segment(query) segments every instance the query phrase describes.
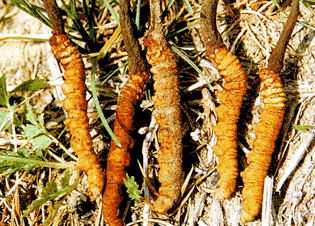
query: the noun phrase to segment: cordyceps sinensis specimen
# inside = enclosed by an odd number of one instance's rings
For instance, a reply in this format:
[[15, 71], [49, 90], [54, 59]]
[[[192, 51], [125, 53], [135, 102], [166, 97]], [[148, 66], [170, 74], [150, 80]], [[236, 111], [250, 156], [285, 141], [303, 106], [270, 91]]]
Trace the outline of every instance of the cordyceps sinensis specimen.
[[253, 221], [260, 211], [263, 197], [264, 180], [267, 175], [273, 152], [275, 148], [275, 143], [282, 125], [282, 123], [285, 111], [285, 95], [279, 74], [279, 73], [283, 66], [283, 60], [286, 46], [289, 40], [298, 16], [299, 6], [299, 0], [293, 0], [292, 2], [291, 11], [286, 24], [277, 44], [273, 50], [268, 62], [268, 67], [261, 70], [259, 75], [261, 82], [259, 95], [264, 106], [260, 116], [260, 120], [254, 127], [254, 129], [256, 136], [252, 142], [252, 149], [247, 156], [247, 161], [248, 165], [244, 172], [241, 173], [242, 178], [244, 183], [244, 187], [242, 192], [243, 204], [243, 209], [241, 213], [241, 221], [245, 223], [248, 222]]
[[105, 220], [108, 225], [116, 226], [123, 225], [122, 219], [119, 215], [119, 206], [122, 199], [121, 188], [126, 174], [125, 167], [129, 166], [130, 159], [130, 155], [128, 151], [133, 145], [133, 140], [129, 133], [133, 127], [133, 117], [135, 113], [135, 104], [142, 98], [146, 85], [150, 78], [145, 65], [145, 61], [140, 54], [140, 47], [136, 38], [135, 39], [132, 23], [129, 14], [129, 0], [120, 0], [120, 16], [121, 26], [124, 44], [128, 54], [129, 70], [129, 79], [121, 90], [118, 99], [116, 113], [116, 117], [114, 125], [114, 132], [121, 144], [120, 148], [114, 141], [112, 141], [108, 155], [107, 161], [106, 180], [105, 191], [103, 195], [103, 215]]
[[218, 92], [217, 96], [218, 96], [220, 104], [216, 109], [218, 121], [214, 129], [217, 140], [214, 150], [215, 154], [219, 157], [219, 162], [217, 166], [217, 169], [220, 176], [219, 186], [216, 192], [216, 195], [220, 200], [229, 198], [234, 193], [238, 171], [237, 148], [237, 125], [243, 98], [246, 92], [247, 82], [247, 76], [242, 67], [241, 63], [234, 54], [230, 52], [225, 46], [216, 26], [216, 13], [218, 0], [203, 0], [201, 12], [201, 36], [205, 46], [207, 56], [217, 69], [224, 80], [223, 86], [223, 90]]
[[57, 4], [54, 0], [46, 0], [45, 5], [49, 18], [53, 28], [53, 35], [50, 39], [50, 44], [55, 56], [60, 62], [64, 69], [64, 77], [65, 81], [62, 87], [63, 92], [66, 97], [63, 102], [63, 106], [67, 112], [68, 116], [65, 123], [71, 134], [71, 146], [72, 148], [78, 156], [78, 167], [87, 174], [89, 189], [89, 197], [94, 200], [101, 196], [104, 183], [104, 175], [97, 155], [93, 150], [92, 139], [89, 130], [89, 126], [87, 112], [87, 108], [86, 93], [84, 67], [81, 55], [78, 50], [63, 31], [63, 25]]
[[164, 214], [175, 205], [180, 196], [180, 192], [183, 181], [182, 172], [182, 138], [181, 117], [180, 102], [179, 85], [177, 65], [173, 54], [166, 41], [162, 27], [160, 0], [150, 0], [150, 10], [151, 20], [150, 29], [144, 40], [144, 44], [147, 48], [147, 59], [151, 66], [151, 71], [153, 75], [154, 83], [154, 95], [153, 99], [155, 108], [153, 114], [159, 127], [158, 130], [158, 140], [160, 145], [158, 152], [158, 161], [160, 166], [158, 179], [160, 183], [158, 198], [153, 203], [153, 209], [160, 214]]

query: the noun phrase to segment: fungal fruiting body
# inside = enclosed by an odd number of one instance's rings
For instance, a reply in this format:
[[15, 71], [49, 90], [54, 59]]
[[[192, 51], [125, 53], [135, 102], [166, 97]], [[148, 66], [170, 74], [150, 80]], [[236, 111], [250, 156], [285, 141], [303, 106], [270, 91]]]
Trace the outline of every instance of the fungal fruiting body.
[[119, 213], [119, 206], [122, 200], [122, 194], [121, 190], [124, 179], [126, 175], [125, 167], [129, 166], [130, 159], [130, 155], [128, 151], [133, 145], [133, 140], [129, 133], [133, 128], [133, 119], [135, 112], [135, 105], [142, 97], [148, 81], [149, 81], [150, 77], [146, 69], [144, 59], [141, 55], [139, 43], [134, 34], [132, 21], [129, 16], [130, 2], [129, 0], [120, 0], [120, 23], [123, 39], [128, 56], [129, 79], [121, 90], [118, 97], [114, 127], [114, 133], [120, 142], [121, 146], [119, 146], [112, 140], [107, 160], [106, 183], [102, 204], [103, 208], [103, 216], [107, 224], [111, 226], [118, 226], [123, 225], [123, 223]]
[[160, 183], [158, 198], [153, 203], [153, 207], [156, 212], [160, 214], [165, 214], [168, 210], [172, 208], [180, 196], [180, 192], [183, 181], [182, 174], [182, 140], [181, 117], [180, 102], [179, 85], [177, 65], [174, 55], [168, 46], [161, 30], [149, 32], [145, 39], [144, 44], [147, 48], [147, 57], [148, 61], [151, 66], [151, 71], [153, 75], [154, 83], [154, 91], [155, 91], [153, 99], [155, 108], [153, 112], [153, 115], [156, 121], [159, 126], [158, 131], [158, 140], [160, 145], [158, 152], [158, 161], [160, 166], [158, 179]]
[[201, 17], [201, 37], [206, 48], [206, 55], [218, 70], [223, 79], [223, 89], [217, 93], [219, 101], [219, 105], [216, 109], [218, 119], [214, 131], [217, 138], [217, 142], [214, 147], [214, 152], [219, 158], [217, 169], [220, 176], [216, 193], [217, 198], [223, 200], [231, 197], [235, 189], [236, 181], [238, 174], [237, 145], [237, 125], [243, 98], [246, 92], [247, 86], [247, 76], [243, 69], [242, 65], [238, 58], [226, 48], [218, 31], [216, 23], [216, 15], [218, 0], [204, 0], [202, 4]]
[[65, 81], [61, 88], [66, 97], [63, 102], [63, 106], [67, 112], [68, 116], [65, 122], [66, 127], [69, 129], [71, 136], [71, 146], [72, 148], [78, 156], [78, 167], [87, 174], [87, 177], [89, 186], [89, 190], [88, 190], [90, 198], [94, 200], [101, 195], [104, 183], [104, 176], [102, 168], [100, 164], [98, 156], [93, 150], [92, 139], [89, 130], [89, 126], [87, 112], [87, 105], [86, 96], [84, 66], [81, 55], [76, 47], [71, 42], [65, 34], [54, 34], [50, 40], [50, 44], [55, 55], [62, 65], [65, 71], [64, 76]]
[[285, 95], [279, 74], [279, 72], [283, 66], [283, 60], [286, 47], [296, 23], [299, 11], [299, 0], [292, 0], [291, 11], [282, 33], [268, 61], [268, 68], [262, 69], [259, 75], [261, 82], [259, 95], [264, 106], [260, 116], [260, 120], [254, 127], [254, 131], [256, 136], [252, 142], [252, 150], [247, 156], [248, 167], [241, 174], [244, 184], [242, 195], [243, 199], [243, 209], [241, 213], [241, 221], [245, 223], [246, 222], [253, 221], [260, 211], [263, 197], [264, 180], [267, 174], [277, 138], [283, 121], [285, 110]]
[[259, 95], [264, 106], [260, 117], [260, 121], [253, 127], [256, 135], [252, 143], [252, 150], [247, 156], [248, 167], [241, 174], [244, 183], [244, 187], [242, 192], [243, 202], [243, 209], [241, 213], [241, 221], [246, 222], [253, 221], [255, 217], [259, 214], [261, 207], [263, 195], [264, 180], [267, 175], [273, 151], [275, 147], [275, 143], [281, 127], [285, 110], [285, 95], [281, 81], [278, 73], [274, 72], [269, 67], [261, 70], [260, 75], [261, 83]]
[[247, 81], [247, 77], [240, 62], [233, 53], [229, 52], [226, 47], [216, 49], [213, 53], [208, 55], [209, 58], [219, 71], [224, 81], [223, 86], [223, 90], [218, 92], [217, 94], [220, 104], [216, 109], [218, 121], [214, 128], [214, 131], [218, 141], [214, 147], [214, 153], [218, 156], [219, 160], [217, 167], [218, 172], [220, 176], [219, 185], [215, 195], [220, 199], [226, 199], [230, 197], [235, 190], [236, 180], [238, 173], [237, 148], [237, 124], [244, 95], [246, 91]]
[[135, 112], [134, 107], [137, 101], [140, 100], [145, 89], [146, 83], [149, 78], [149, 74], [140, 72], [135, 74], [131, 74], [129, 79], [121, 90], [117, 103], [116, 116], [114, 127], [114, 132], [121, 144], [120, 148], [113, 140], [111, 144], [107, 159], [106, 182], [105, 192], [104, 190], [102, 205], [103, 203], [103, 215], [108, 225], [118, 226], [122, 224], [122, 220], [119, 216], [118, 208], [121, 201], [121, 187], [126, 174], [125, 167], [129, 166], [130, 159], [130, 155], [128, 151], [133, 145], [133, 140], [129, 133], [133, 127], [133, 117]]

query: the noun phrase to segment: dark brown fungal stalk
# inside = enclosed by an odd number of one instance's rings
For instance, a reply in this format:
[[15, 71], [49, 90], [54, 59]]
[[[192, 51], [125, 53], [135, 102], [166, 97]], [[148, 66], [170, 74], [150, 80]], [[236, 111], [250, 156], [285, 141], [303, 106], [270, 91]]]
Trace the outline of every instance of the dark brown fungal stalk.
[[64, 25], [60, 11], [57, 4], [55, 0], [44, 0], [44, 6], [48, 15], [50, 23], [51, 23], [52, 27], [52, 33], [55, 34], [64, 34]]
[[219, 71], [223, 79], [224, 79], [223, 88], [217, 95], [220, 101], [220, 105], [216, 109], [218, 120], [217, 125], [213, 128], [217, 137], [217, 142], [214, 148], [214, 152], [219, 158], [217, 169], [220, 176], [219, 186], [216, 192], [216, 195], [220, 200], [229, 198], [234, 193], [238, 172], [237, 149], [237, 125], [243, 98], [245, 94], [247, 85], [247, 76], [242, 67], [241, 63], [234, 54], [230, 52], [225, 46], [217, 28], [216, 21], [216, 15], [218, 0], [204, 0], [202, 4], [201, 15], [201, 36], [205, 46], [207, 55], [209, 59]]
[[154, 83], [154, 89], [155, 93], [153, 98], [155, 108], [153, 114], [159, 126], [158, 131], [158, 140], [160, 145], [158, 152], [158, 161], [160, 166], [158, 179], [160, 183], [158, 198], [153, 203], [153, 209], [160, 214], [164, 214], [175, 205], [180, 196], [180, 192], [183, 181], [182, 172], [182, 139], [181, 116], [179, 85], [177, 64], [174, 55], [169, 47], [164, 35], [161, 17], [161, 0], [150, 0], [150, 12], [151, 20], [150, 29], [145, 38], [144, 44], [147, 48], [147, 60], [152, 67], [151, 71], [153, 75]]
[[253, 147], [251, 151], [247, 156], [248, 167], [241, 174], [244, 182], [244, 186], [242, 194], [243, 200], [243, 209], [241, 213], [241, 221], [245, 223], [248, 222], [253, 221], [260, 211], [263, 197], [264, 180], [270, 165], [272, 154], [274, 152], [275, 144], [277, 138], [283, 121], [285, 110], [285, 95], [279, 74], [280, 70], [282, 69], [285, 50], [297, 20], [299, 9], [299, 0], [293, 0], [292, 2], [291, 11], [286, 24], [277, 44], [273, 50], [268, 62], [268, 67], [261, 70], [259, 76], [261, 81], [261, 85], [259, 95], [264, 105], [263, 110], [261, 114], [259, 123], [255, 125], [254, 129], [256, 136], [253, 141], [252, 145]]
[[101, 195], [104, 183], [104, 174], [97, 155], [93, 150], [92, 139], [89, 130], [89, 126], [87, 114], [87, 107], [85, 82], [84, 66], [81, 55], [77, 48], [72, 44], [70, 40], [64, 32], [62, 19], [57, 5], [55, 0], [45, 0], [44, 4], [53, 28], [53, 35], [50, 39], [50, 44], [56, 58], [59, 60], [65, 71], [64, 76], [65, 81], [62, 87], [62, 89], [66, 97], [63, 102], [63, 106], [68, 114], [65, 124], [69, 130], [71, 135], [71, 146], [72, 148], [78, 156], [78, 167], [87, 174], [89, 189], [89, 197], [94, 200]]
[[291, 35], [295, 26], [299, 12], [299, 1], [297, 0], [292, 0], [292, 4], [291, 7], [292, 9], [289, 16], [288, 17], [286, 24], [280, 37], [268, 61], [268, 67], [273, 71], [278, 73], [283, 67], [283, 62], [285, 51]]
[[130, 159], [130, 155], [128, 151], [133, 145], [133, 140], [129, 133], [133, 127], [133, 117], [135, 113], [135, 104], [142, 98], [146, 85], [149, 80], [149, 75], [147, 72], [144, 60], [140, 54], [140, 49], [139, 44], [134, 34], [132, 21], [131, 21], [129, 13], [129, 0], [120, 0], [120, 16], [121, 26], [124, 44], [128, 54], [129, 68], [129, 79], [120, 92], [118, 99], [116, 113], [116, 117], [114, 125], [114, 132], [121, 144], [120, 148], [114, 141], [112, 141], [107, 160], [106, 181], [105, 189], [102, 202], [103, 208], [103, 215], [105, 220], [108, 225], [118, 226], [123, 224], [122, 220], [119, 213], [119, 206], [122, 200], [121, 188], [126, 174], [125, 167], [129, 166]]

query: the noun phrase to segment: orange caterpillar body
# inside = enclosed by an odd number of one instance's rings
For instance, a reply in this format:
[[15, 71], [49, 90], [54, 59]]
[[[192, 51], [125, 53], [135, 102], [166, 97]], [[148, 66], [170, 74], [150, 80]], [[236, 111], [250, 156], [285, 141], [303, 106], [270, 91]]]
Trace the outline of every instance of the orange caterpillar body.
[[242, 194], [243, 200], [243, 209], [241, 215], [241, 221], [246, 222], [253, 221], [255, 217], [259, 214], [261, 207], [263, 195], [264, 180], [267, 175], [267, 171], [269, 167], [271, 159], [275, 146], [275, 142], [278, 136], [283, 120], [285, 109], [285, 94], [278, 73], [274, 72], [269, 68], [265, 68], [260, 71], [261, 86], [259, 94], [264, 105], [263, 111], [260, 116], [260, 122], [255, 125], [254, 129], [256, 136], [252, 143], [253, 147], [251, 152], [247, 156], [248, 167], [241, 174], [244, 182], [244, 186]]
[[89, 130], [89, 126], [87, 114], [87, 107], [85, 83], [84, 65], [80, 54], [77, 48], [71, 42], [65, 34], [54, 34], [50, 40], [51, 47], [56, 57], [60, 62], [65, 70], [64, 75], [65, 83], [61, 86], [66, 97], [63, 103], [63, 106], [68, 113], [68, 117], [65, 122], [65, 124], [70, 131], [71, 137], [71, 146], [78, 156], [79, 160], [78, 163], [78, 167], [87, 174], [89, 189], [89, 196], [94, 200], [101, 195], [104, 183], [104, 175], [97, 154], [93, 151], [92, 140]]
[[150, 65], [152, 66], [151, 71], [153, 75], [155, 93], [153, 98], [155, 107], [153, 114], [159, 126], [158, 133], [158, 138], [160, 145], [158, 156], [158, 161], [160, 165], [159, 174], [159, 181], [161, 185], [159, 189], [159, 196], [153, 203], [153, 207], [156, 212], [160, 214], [166, 213], [169, 209], [173, 207], [177, 200], [179, 199], [181, 187], [183, 182], [182, 173], [182, 138], [181, 119], [179, 86], [177, 64], [171, 51], [160, 29], [149, 33], [146, 37], [144, 44], [148, 49], [147, 52], [147, 58]]
[[119, 96], [117, 104], [115, 124], [114, 125], [114, 132], [121, 144], [119, 148], [114, 141], [111, 142], [111, 146], [108, 154], [106, 176], [106, 187], [103, 196], [103, 215], [108, 225], [118, 226], [122, 225], [122, 220], [119, 216], [118, 208], [122, 199], [121, 194], [121, 187], [126, 174], [125, 167], [129, 166], [130, 159], [130, 155], [128, 151], [133, 145], [133, 140], [129, 133], [133, 127], [134, 106], [138, 100], [140, 100], [145, 89], [146, 83], [149, 78], [148, 74], [139, 72], [135, 74], [131, 74], [129, 79], [122, 89]]
[[214, 148], [215, 153], [219, 158], [217, 169], [220, 176], [219, 185], [216, 194], [219, 199], [225, 199], [230, 197], [235, 190], [236, 180], [238, 173], [237, 150], [237, 124], [243, 97], [246, 91], [247, 81], [247, 77], [240, 62], [233, 53], [229, 52], [227, 48], [224, 47], [215, 49], [213, 53], [208, 55], [209, 58], [219, 71], [221, 76], [224, 78], [223, 90], [217, 93], [220, 103], [220, 104], [216, 109], [218, 120], [218, 124], [213, 128], [217, 137], [217, 142]]

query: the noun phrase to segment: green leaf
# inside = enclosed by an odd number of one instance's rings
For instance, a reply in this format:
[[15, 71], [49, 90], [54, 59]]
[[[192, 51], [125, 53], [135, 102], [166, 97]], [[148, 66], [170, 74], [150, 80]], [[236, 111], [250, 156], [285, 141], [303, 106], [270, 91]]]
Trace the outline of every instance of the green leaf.
[[38, 165], [31, 160], [29, 156], [26, 156], [26, 154], [30, 155], [27, 151], [25, 154], [22, 150], [22, 152], [17, 152], [19, 153], [13, 152], [1, 153], [0, 156], [0, 175], [7, 175], [15, 172], [20, 170], [24, 170], [28, 171], [36, 167]]
[[314, 128], [314, 125], [293, 125], [293, 128], [297, 130], [302, 131], [308, 130]]
[[[103, 125], [108, 133], [112, 139], [116, 144], [116, 145], [120, 147], [121, 145], [118, 139], [113, 132], [108, 123], [106, 119], [100, 106], [100, 103], [97, 96], [95, 81], [95, 73], [92, 69], [91, 80], [91, 87], [92, 95], [96, 109]], [[95, 63], [94, 61], [93, 65]]]
[[0, 105], [7, 105], [9, 102], [9, 100], [6, 88], [6, 76], [4, 75], [0, 77]]
[[2, 131], [8, 129], [11, 125], [10, 113], [5, 111], [0, 111], [0, 131]]
[[44, 9], [35, 5], [30, 3], [29, 1], [23, 0], [10, 0], [12, 4], [13, 4], [27, 13], [36, 18], [45, 24], [49, 27], [51, 27], [50, 21], [49, 20], [47, 16], [43, 14], [44, 10]]
[[49, 147], [52, 142], [52, 141], [48, 136], [44, 135], [40, 135], [33, 139], [32, 144], [34, 148], [39, 150], [43, 150]]
[[68, 186], [70, 179], [71, 175], [69, 170], [66, 170], [63, 177], [61, 179], [60, 183], [61, 187], [65, 187]]
[[[120, 23], [120, 21], [119, 17], [116, 12], [110, 4], [109, 2], [110, 2], [109, 0], [104, 0], [104, 4], [108, 9], [113, 17], [117, 25], [118, 24]], [[112, 2], [110, 3], [114, 2], [115, 1], [110, 1]]]
[[43, 130], [44, 133], [46, 130], [44, 122], [44, 113], [43, 113], [39, 115], [38, 120], [40, 128]]
[[63, 182], [61, 184], [61, 188], [58, 189], [57, 183], [54, 181], [49, 181], [46, 185], [46, 186], [43, 190], [40, 198], [32, 202], [23, 213], [23, 216], [25, 216], [36, 209], [39, 208], [48, 201], [53, 200], [58, 197], [67, 195], [68, 194], [77, 187], [79, 180], [79, 173], [76, 178], [74, 183], [70, 185], [70, 174], [67, 170], [63, 178], [62, 177]]
[[38, 126], [37, 118], [35, 114], [34, 114], [32, 110], [32, 107], [27, 101], [26, 106], [27, 111], [26, 118], [30, 123], [31, 123], [36, 126]]
[[140, 202], [141, 200], [141, 193], [143, 193], [139, 190], [139, 186], [135, 180], [135, 178], [133, 176], [129, 177], [127, 173], [126, 178], [125, 180], [124, 178], [124, 184], [127, 189], [127, 192], [130, 199], [137, 201], [135, 202]]
[[52, 193], [53, 193], [57, 192], [58, 188], [57, 190], [57, 185], [55, 181], [48, 181], [46, 185], [47, 186], [43, 188], [41, 196], [48, 196]]
[[57, 193], [58, 189], [57, 190], [57, 185], [55, 181], [48, 181], [47, 185], [46, 183], [46, 187], [44, 187], [42, 191], [41, 196], [39, 199], [33, 201], [27, 208], [27, 210], [23, 211], [23, 214], [24, 216], [36, 209], [39, 208], [48, 201], [53, 199], [56, 198], [56, 195], [53, 195]]
[[35, 137], [38, 136], [38, 135], [43, 133], [43, 131], [39, 128], [36, 126], [30, 124], [26, 124], [28, 125], [22, 127], [24, 131], [24, 137], [28, 138], [30, 139]]
[[47, 83], [45, 79], [44, 79], [37, 78], [33, 79], [26, 81], [23, 82], [15, 88], [12, 92], [25, 91], [35, 91], [49, 87], [49, 84]]
[[20, 148], [17, 153], [12, 151], [6, 152], [0, 152], [0, 176], [7, 175], [8, 175], [15, 172], [24, 170], [29, 171], [35, 168], [36, 167], [40, 167], [63, 168], [67, 169], [70, 168], [74, 168], [76, 164], [67, 163], [51, 162], [44, 159], [38, 153], [32, 154], [31, 155], [31, 151], [25, 148]]
[[[19, 149], [18, 150], [18, 155], [16, 156], [27, 157], [25, 158], [30, 158], [31, 154], [30, 155], [30, 150], [26, 149], [28, 148], [23, 147]], [[8, 153], [9, 155], [11, 154], [9, 153]]]

